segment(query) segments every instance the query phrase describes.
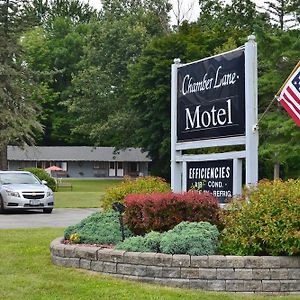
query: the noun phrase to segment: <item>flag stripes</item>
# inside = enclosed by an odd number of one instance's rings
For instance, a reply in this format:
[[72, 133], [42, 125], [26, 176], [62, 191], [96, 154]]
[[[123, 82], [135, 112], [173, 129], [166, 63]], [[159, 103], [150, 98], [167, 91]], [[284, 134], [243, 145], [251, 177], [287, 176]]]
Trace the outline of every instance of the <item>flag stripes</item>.
[[284, 100], [291, 104], [296, 112], [300, 113], [300, 99], [297, 100], [297, 98], [295, 94], [293, 92], [289, 86], [287, 89], [287, 92], [283, 94], [283, 96]]
[[296, 68], [294, 73], [293, 71], [289, 79], [282, 89], [278, 100], [284, 108], [289, 114], [291, 116], [298, 126], [300, 126], [300, 69], [299, 62]]
[[293, 106], [287, 101], [281, 100], [280, 102], [281, 104], [293, 119], [297, 124], [299, 127], [300, 125], [300, 114], [295, 111]]

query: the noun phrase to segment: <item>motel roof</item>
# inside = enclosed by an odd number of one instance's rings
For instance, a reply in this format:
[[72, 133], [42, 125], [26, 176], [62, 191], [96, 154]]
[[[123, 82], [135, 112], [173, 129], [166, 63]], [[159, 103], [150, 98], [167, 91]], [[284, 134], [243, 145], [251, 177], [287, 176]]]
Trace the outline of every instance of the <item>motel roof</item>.
[[115, 147], [102, 147], [80, 146], [27, 146], [23, 148], [15, 146], [7, 146], [7, 159], [10, 161], [106, 161], [149, 162], [153, 161], [148, 156], [148, 152], [142, 152], [141, 148], [128, 148], [115, 151]]

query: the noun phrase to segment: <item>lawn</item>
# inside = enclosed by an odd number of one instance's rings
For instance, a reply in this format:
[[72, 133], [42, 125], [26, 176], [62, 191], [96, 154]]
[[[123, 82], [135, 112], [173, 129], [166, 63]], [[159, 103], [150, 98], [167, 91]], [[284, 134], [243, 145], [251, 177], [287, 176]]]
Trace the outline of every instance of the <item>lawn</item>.
[[55, 192], [55, 208], [82, 208], [86, 207], [91, 208], [100, 206], [101, 198], [104, 194], [106, 189], [110, 187], [115, 185], [120, 184], [121, 180], [111, 179], [100, 179], [96, 180], [82, 179], [63, 179], [63, 182], [70, 183], [72, 186], [72, 190], [68, 187], [63, 187], [59, 188], [57, 192]]
[[[0, 230], [1, 251], [0, 252], [0, 300], [31, 299], [41, 300], [46, 299], [52, 300], [81, 299], [87, 300], [92, 299], [126, 299], [130, 300], [149, 299], [170, 299], [174, 300], [179, 299], [189, 300], [190, 299], [213, 300], [247, 299], [251, 300], [268, 299], [279, 299], [275, 297], [267, 297], [252, 295], [217, 293], [163, 287], [156, 285], [143, 284], [138, 282], [122, 280], [107, 276], [77, 269], [59, 267], [52, 264], [50, 260], [49, 245], [52, 240], [57, 237], [63, 235], [63, 228], [44, 228], [42, 229], [32, 229]], [[300, 299], [296, 296], [279, 297], [283, 300], [292, 299]]]

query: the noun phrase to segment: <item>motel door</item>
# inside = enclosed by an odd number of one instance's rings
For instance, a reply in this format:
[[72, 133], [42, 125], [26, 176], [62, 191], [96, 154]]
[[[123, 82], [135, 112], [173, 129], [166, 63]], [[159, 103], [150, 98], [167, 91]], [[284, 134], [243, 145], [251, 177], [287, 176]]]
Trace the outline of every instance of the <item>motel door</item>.
[[123, 177], [124, 173], [123, 166], [123, 162], [117, 162], [117, 176], [119, 177]]
[[114, 177], [118, 176], [119, 177], [123, 177], [124, 175], [123, 162], [110, 162], [109, 165], [109, 175], [110, 177]]

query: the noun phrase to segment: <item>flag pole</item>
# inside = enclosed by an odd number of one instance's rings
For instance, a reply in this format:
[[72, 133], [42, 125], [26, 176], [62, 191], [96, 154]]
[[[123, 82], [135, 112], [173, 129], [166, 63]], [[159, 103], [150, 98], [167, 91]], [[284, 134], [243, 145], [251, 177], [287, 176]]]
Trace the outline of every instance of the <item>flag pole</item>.
[[299, 61], [292, 71], [288, 77], [282, 85], [278, 91], [275, 95], [270, 103], [259, 119], [257, 123], [257, 127], [258, 126], [260, 122], [263, 118], [265, 115], [269, 110], [271, 106], [274, 102], [276, 100], [278, 100], [278, 97], [286, 84], [295, 72], [300, 65], [300, 61]]
[[269, 111], [270, 107], [271, 107], [275, 100], [277, 100], [278, 96], [277, 97], [277, 93], [273, 98], [271, 102], [270, 102], [268, 106], [260, 117], [257, 123], [257, 127], [258, 126], [260, 122], [268, 111]]

